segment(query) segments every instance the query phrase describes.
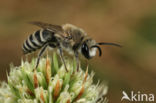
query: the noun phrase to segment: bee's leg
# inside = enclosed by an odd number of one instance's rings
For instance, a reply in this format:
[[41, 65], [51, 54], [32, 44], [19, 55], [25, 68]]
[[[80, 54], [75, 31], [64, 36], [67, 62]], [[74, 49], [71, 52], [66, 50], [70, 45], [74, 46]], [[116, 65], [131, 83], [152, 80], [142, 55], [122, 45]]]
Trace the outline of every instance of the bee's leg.
[[59, 48], [60, 56], [63, 63], [65, 67], [66, 71], [67, 73], [68, 71], [68, 70], [65, 63], [62, 52], [62, 48]]
[[45, 45], [41, 50], [38, 56], [36, 66], [35, 68], [36, 70], [39, 64], [40, 58], [46, 49], [48, 45]]
[[78, 52], [75, 52], [75, 55], [77, 67], [77, 71], [79, 71], [79, 66], [80, 68], [79, 64], [80, 65]]

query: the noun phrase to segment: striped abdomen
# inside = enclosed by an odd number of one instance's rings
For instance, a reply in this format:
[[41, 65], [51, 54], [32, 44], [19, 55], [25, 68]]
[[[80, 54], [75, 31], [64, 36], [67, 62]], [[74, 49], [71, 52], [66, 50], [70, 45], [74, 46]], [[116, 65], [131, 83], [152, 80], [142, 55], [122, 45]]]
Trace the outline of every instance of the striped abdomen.
[[31, 34], [27, 39], [28, 40], [24, 40], [26, 41], [24, 42], [22, 47], [24, 54], [31, 53], [29, 52], [36, 51], [38, 49], [39, 49], [45, 45], [45, 44], [51, 40], [52, 40], [52, 37], [54, 40], [54, 32], [44, 29], [45, 30], [39, 30], [35, 32], [33, 33], [35, 34]]

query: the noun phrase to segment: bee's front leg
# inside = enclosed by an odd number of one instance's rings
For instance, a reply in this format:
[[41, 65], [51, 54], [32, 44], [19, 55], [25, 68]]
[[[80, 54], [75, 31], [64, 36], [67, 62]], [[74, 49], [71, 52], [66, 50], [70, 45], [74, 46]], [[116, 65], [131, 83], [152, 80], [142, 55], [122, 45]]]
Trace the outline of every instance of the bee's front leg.
[[75, 52], [75, 55], [77, 67], [77, 71], [79, 71], [79, 66], [80, 68], [79, 64], [80, 65], [79, 59], [79, 55], [78, 52]]
[[60, 56], [63, 63], [65, 67], [66, 72], [68, 72], [68, 70], [65, 63], [62, 52], [62, 48], [60, 46], [59, 48]]

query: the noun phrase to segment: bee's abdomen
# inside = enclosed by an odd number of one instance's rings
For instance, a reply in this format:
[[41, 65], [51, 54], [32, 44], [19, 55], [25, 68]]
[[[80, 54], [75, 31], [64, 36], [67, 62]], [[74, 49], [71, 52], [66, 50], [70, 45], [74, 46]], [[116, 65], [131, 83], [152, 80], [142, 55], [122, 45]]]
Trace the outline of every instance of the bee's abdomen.
[[46, 41], [47, 43], [49, 39], [50, 40], [52, 36], [51, 34], [54, 34], [50, 31], [46, 30], [39, 30], [35, 32], [33, 33], [35, 34], [32, 34], [27, 38], [23, 44], [22, 48], [24, 53], [25, 54], [35, 51], [38, 49], [40, 49], [42, 47], [44, 47], [42, 46], [46, 44]]

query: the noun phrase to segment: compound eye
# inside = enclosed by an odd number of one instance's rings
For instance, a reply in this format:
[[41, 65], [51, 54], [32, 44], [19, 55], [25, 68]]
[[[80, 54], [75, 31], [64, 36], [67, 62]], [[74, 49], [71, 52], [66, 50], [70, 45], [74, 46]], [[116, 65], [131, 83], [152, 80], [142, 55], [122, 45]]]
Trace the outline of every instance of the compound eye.
[[89, 53], [89, 49], [86, 43], [83, 43], [81, 50], [81, 51], [85, 58], [90, 59]]

